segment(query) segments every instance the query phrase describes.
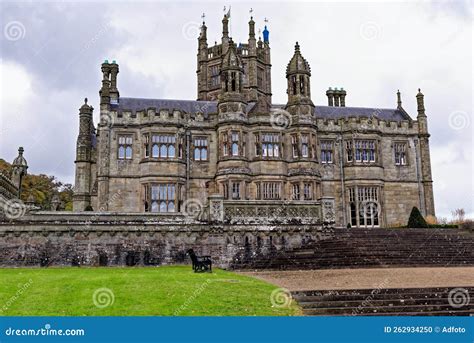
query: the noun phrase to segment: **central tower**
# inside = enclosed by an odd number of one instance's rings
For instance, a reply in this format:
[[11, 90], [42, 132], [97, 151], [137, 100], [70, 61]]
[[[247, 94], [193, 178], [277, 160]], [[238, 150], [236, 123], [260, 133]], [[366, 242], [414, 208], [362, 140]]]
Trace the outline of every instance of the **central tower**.
[[[263, 42], [261, 37], [256, 38], [255, 31], [255, 22], [251, 16], [249, 23], [249, 35], [248, 42], [236, 44], [235, 49], [238, 56], [241, 59], [243, 72], [242, 77], [242, 92], [244, 95], [244, 100], [248, 102], [257, 102], [260, 97], [264, 97], [267, 102], [271, 103], [271, 68], [269, 38], [269, 32], [266, 26], [263, 32]], [[220, 77], [223, 60], [229, 48], [232, 39], [229, 35], [229, 17], [225, 14], [222, 23], [222, 37], [220, 45], [216, 41], [213, 47], [208, 47], [207, 40], [207, 28], [204, 21], [201, 27], [201, 31], [198, 41], [197, 68], [197, 76], [198, 100], [216, 101], [221, 91], [221, 82]]]

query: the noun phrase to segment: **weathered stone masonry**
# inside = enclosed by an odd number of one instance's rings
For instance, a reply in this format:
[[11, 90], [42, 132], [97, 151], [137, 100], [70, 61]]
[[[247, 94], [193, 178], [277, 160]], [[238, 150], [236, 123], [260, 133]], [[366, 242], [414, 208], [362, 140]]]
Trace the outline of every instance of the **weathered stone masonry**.
[[189, 259], [185, 254], [188, 248], [192, 248], [199, 254], [211, 255], [216, 266], [227, 268], [234, 261], [245, 260], [256, 254], [266, 254], [270, 252], [300, 246], [307, 241], [320, 239], [330, 234], [330, 229], [314, 224], [232, 224], [201, 222], [178, 215], [160, 216], [159, 220], [153, 215], [145, 215], [85, 213], [83, 215], [52, 212], [44, 212], [25, 216], [13, 223], [0, 222], [0, 266], [7, 266], [137, 266], [152, 266], [175, 263], [189, 263]]
[[[416, 95], [418, 114], [415, 121], [403, 107], [399, 91], [394, 108], [346, 107], [347, 90], [330, 88], [326, 93], [328, 106], [314, 105], [311, 92], [311, 69], [298, 44], [286, 69], [288, 102], [284, 105], [273, 104], [271, 100], [271, 67], [269, 33], [267, 27], [263, 32], [263, 40], [255, 36], [255, 22], [250, 19], [248, 42], [236, 44], [229, 35], [228, 18], [224, 17], [222, 24], [222, 42], [209, 47], [207, 43], [207, 26], [203, 23], [198, 41], [197, 70], [197, 100], [140, 99], [120, 96], [118, 89], [119, 66], [115, 61], [102, 63], [103, 82], [100, 91], [100, 120], [96, 130], [93, 123], [93, 108], [86, 103], [80, 108], [80, 130], [77, 141], [76, 176], [74, 210], [116, 211], [130, 213], [186, 212], [189, 202], [207, 207], [209, 196], [220, 195], [227, 201], [297, 201], [320, 202], [323, 197], [333, 197], [335, 202], [335, 220], [337, 226], [368, 227], [404, 225], [413, 206], [417, 206], [425, 216], [435, 214], [432, 185], [427, 119], [422, 91]], [[118, 199], [110, 200], [120, 192]]]

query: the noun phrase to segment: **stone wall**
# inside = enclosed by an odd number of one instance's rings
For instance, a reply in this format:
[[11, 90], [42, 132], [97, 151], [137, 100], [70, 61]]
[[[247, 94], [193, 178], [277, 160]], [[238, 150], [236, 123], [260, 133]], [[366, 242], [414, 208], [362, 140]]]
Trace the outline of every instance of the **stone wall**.
[[198, 221], [178, 214], [157, 216], [143, 214], [137, 215], [114, 213], [86, 213], [74, 214], [63, 212], [41, 212], [33, 215], [28, 214], [14, 221], [0, 222], [0, 266], [109, 266], [158, 265], [178, 263], [190, 263], [186, 251], [191, 248], [199, 255], [211, 255], [215, 265], [226, 268], [234, 261], [247, 258], [254, 254], [263, 253], [296, 247], [309, 240], [317, 240], [330, 235], [330, 229], [323, 229], [322, 225], [280, 224], [275, 225], [255, 224], [214, 224]]

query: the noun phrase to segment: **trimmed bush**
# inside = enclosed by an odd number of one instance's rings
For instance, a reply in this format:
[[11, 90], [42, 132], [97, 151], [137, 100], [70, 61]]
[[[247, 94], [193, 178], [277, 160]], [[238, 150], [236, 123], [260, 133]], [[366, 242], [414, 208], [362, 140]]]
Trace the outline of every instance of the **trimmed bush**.
[[407, 226], [409, 228], [428, 228], [429, 226], [425, 220], [417, 207], [413, 207], [411, 212], [409, 218]]
[[460, 227], [456, 224], [429, 224], [428, 227], [431, 228], [457, 228]]

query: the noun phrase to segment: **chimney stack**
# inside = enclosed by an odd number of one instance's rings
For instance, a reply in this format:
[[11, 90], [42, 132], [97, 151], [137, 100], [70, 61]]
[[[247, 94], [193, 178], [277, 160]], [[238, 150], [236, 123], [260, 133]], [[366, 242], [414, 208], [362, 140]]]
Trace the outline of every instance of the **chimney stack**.
[[343, 107], [345, 107], [345, 101], [346, 91], [341, 87], [340, 91], [336, 88], [334, 88], [334, 90], [330, 87], [326, 92], [326, 94], [328, 98], [328, 106]]

